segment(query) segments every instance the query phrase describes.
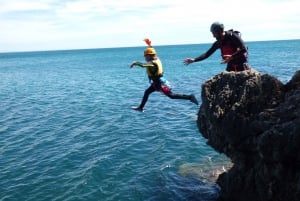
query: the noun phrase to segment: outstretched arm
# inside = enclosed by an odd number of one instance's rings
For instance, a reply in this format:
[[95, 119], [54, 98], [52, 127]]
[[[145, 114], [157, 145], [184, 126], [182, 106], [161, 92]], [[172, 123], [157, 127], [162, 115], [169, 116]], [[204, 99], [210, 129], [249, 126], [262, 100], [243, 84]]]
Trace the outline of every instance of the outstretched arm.
[[136, 64], [136, 62], [133, 62], [130, 66], [130, 68], [133, 68]]
[[218, 43], [217, 42], [217, 41], [214, 43], [213, 44], [209, 50], [206, 50], [208, 51], [195, 58], [187, 58], [184, 60], [184, 64], [187, 65], [192, 64], [190, 63], [201, 61], [207, 58], [213, 54], [219, 47]]
[[145, 63], [134, 61], [136, 62], [133, 62], [130, 66], [130, 68], [134, 68], [132, 67], [137, 66], [144, 68], [156, 66], [152, 63]]
[[134, 61], [130, 66], [130, 68], [134, 68], [132, 67], [137, 66], [144, 67], [145, 64], [144, 64], [140, 62]]

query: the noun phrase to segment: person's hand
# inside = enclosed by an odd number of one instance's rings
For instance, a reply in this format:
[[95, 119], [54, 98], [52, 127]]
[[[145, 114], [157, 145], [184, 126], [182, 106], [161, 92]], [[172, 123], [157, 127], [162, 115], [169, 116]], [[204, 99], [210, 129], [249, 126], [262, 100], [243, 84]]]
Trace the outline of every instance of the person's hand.
[[136, 62], [133, 62], [130, 66], [130, 68], [133, 68]]
[[223, 57], [223, 61], [222, 59], [221, 64], [225, 64], [231, 61], [232, 59], [232, 55], [224, 55]]
[[188, 58], [184, 60], [184, 64], [187, 65], [188, 65], [194, 62], [195, 60], [192, 58]]

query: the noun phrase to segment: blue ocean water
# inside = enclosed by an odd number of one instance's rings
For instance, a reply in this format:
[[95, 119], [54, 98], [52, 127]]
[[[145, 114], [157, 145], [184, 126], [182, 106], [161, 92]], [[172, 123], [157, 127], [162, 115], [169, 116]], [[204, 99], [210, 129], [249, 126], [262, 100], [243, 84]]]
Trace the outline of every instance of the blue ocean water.
[[[213, 182], [213, 173], [229, 161], [226, 157], [214, 151], [198, 131], [196, 123], [198, 106], [184, 100], [172, 100], [157, 92], [151, 95], [142, 114], [130, 108], [139, 104], [145, 90], [148, 86], [148, 79], [144, 69], [137, 67], [129, 70], [132, 61], [143, 61], [143, 47], [132, 47], [130, 48], [119, 48], [34, 52], [0, 53], [0, 60], [0, 197], [0, 201], [19, 200], [123, 200], [173, 200], [188, 200], [215, 201], [218, 195], [219, 189]], [[183, 58], [197, 56], [208, 48], [210, 44], [157, 46], [156, 49], [164, 65], [165, 76], [172, 85], [174, 92], [188, 94], [194, 93], [200, 102], [201, 84], [206, 80], [225, 69], [218, 52], [206, 60], [187, 67], [183, 65]], [[251, 67], [261, 72], [271, 74], [286, 83], [300, 66], [300, 40], [248, 42]]]

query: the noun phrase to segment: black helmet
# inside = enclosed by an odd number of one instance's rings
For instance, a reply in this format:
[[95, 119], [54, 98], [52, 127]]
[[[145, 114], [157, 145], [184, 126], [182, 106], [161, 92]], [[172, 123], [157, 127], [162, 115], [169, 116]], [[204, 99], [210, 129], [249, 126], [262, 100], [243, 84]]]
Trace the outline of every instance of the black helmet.
[[212, 32], [219, 32], [217, 31], [223, 32], [224, 30], [224, 25], [222, 23], [218, 22], [215, 22], [211, 25], [210, 30]]

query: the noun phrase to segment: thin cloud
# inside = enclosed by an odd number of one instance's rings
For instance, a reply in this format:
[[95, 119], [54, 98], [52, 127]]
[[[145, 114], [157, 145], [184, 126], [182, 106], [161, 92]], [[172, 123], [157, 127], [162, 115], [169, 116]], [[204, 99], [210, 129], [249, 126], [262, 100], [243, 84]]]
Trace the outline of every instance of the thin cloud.
[[245, 40], [292, 39], [299, 38], [300, 28], [298, 24], [300, 18], [298, 10], [300, 3], [295, 0], [278, 1], [258, 0], [243, 2], [236, 0], [213, 0], [199, 6], [194, 4], [192, 0], [179, 1], [167, 0], [152, 0], [151, 2], [136, 0], [114, 0], [110, 1], [102, 0], [80, 0], [74, 1], [44, 0], [40, 1], [28, 0], [12, 0], [8, 1], [0, 0], [0, 23], [1, 27], [0, 38], [0, 51], [38, 50], [55, 49], [92, 48], [130, 46], [142, 45], [140, 42], [142, 38], [149, 37], [157, 44], [177, 44], [210, 42], [214, 40], [209, 31], [209, 27], [212, 22], [218, 20], [223, 22], [226, 28], [235, 28], [241, 30]]

